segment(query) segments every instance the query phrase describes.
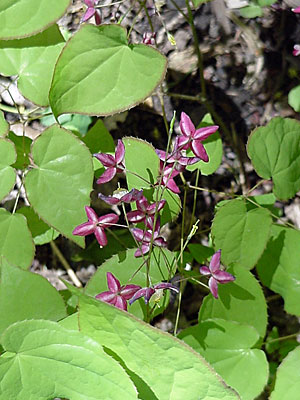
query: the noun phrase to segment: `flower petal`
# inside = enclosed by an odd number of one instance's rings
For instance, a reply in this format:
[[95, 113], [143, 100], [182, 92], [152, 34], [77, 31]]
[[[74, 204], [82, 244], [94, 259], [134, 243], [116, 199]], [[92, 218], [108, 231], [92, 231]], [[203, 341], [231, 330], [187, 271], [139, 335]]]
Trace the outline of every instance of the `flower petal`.
[[236, 278], [231, 274], [225, 271], [221, 270], [220, 271], [216, 271], [213, 275], [213, 276], [218, 282], [222, 284], [231, 282], [235, 280]]
[[140, 249], [137, 249], [134, 255], [135, 257], [139, 257], [143, 255], [144, 254], [148, 253], [150, 249], [150, 244], [142, 244]]
[[96, 182], [97, 184], [101, 184], [109, 182], [116, 174], [117, 170], [115, 167], [108, 167]]
[[78, 226], [74, 229], [72, 233], [73, 235], [86, 236], [91, 234], [94, 233], [95, 229], [95, 224], [89, 221]]
[[174, 180], [175, 179], [169, 179], [166, 185], [166, 187], [172, 191], [172, 192], [177, 194], [180, 193], [180, 190]]
[[195, 131], [195, 127], [190, 118], [186, 113], [182, 112], [181, 114], [180, 127], [181, 131], [184, 136], [188, 136], [188, 137], [192, 136]]
[[300, 13], [300, 6], [299, 6], [295, 8], [292, 8], [292, 11], [295, 13]]
[[95, 10], [95, 21], [96, 25], [100, 25], [102, 21], [101, 20], [101, 15], [99, 10]]
[[129, 301], [129, 303], [130, 305], [138, 299], [144, 296], [145, 296], [146, 293], [146, 289], [148, 288], [142, 288], [138, 290]]
[[83, 16], [81, 20], [83, 22], [85, 22], [91, 18], [92, 18], [95, 13], [95, 9], [92, 7], [88, 7], [88, 8]]
[[111, 273], [109, 272], [107, 272], [107, 284], [110, 291], [114, 293], [118, 293], [120, 291], [121, 287], [119, 280]]
[[107, 245], [107, 238], [103, 228], [101, 227], [97, 226], [94, 233], [97, 240], [101, 247]]
[[208, 162], [209, 160], [208, 154], [207, 153], [201, 141], [202, 140], [193, 140], [191, 143], [191, 148], [195, 155], [205, 162]]
[[221, 254], [221, 250], [218, 250], [212, 257], [210, 262], [209, 269], [210, 270], [212, 274], [219, 270], [220, 270], [220, 264]]
[[170, 283], [163, 282], [155, 285], [154, 284], [154, 289], [168, 289], [173, 290], [178, 293], [179, 291], [179, 289], [175, 286]]
[[209, 280], [208, 284], [211, 292], [213, 296], [217, 299], [218, 299], [218, 283], [212, 276]]
[[114, 167], [116, 166], [116, 162], [114, 157], [110, 154], [102, 153], [97, 153], [93, 155], [103, 164], [103, 166], [108, 168], [110, 167]]
[[90, 207], [89, 206], [85, 206], [85, 210], [89, 221], [91, 221], [95, 223], [99, 222], [98, 221], [98, 216], [94, 210]]
[[122, 310], [127, 311], [127, 303], [125, 299], [121, 296], [116, 296], [116, 300], [114, 304], [114, 306]]
[[219, 129], [219, 126], [215, 125], [216, 126], [209, 126], [200, 128], [196, 130], [193, 136], [193, 139], [198, 139], [202, 141], [204, 140], [214, 133]]
[[109, 291], [105, 291], [95, 296], [96, 299], [109, 303], [112, 303], [114, 300], [116, 296], [116, 294]]
[[143, 212], [136, 210], [135, 211], [131, 211], [127, 213], [128, 222], [129, 221], [133, 223], [137, 223], [143, 221], [145, 218], [145, 216]]
[[94, 5], [94, 0], [84, 0], [84, 3], [89, 7], [94, 7], [95, 3]]
[[118, 165], [119, 164], [123, 161], [125, 153], [125, 147], [122, 141], [122, 140], [119, 139], [117, 145], [115, 153], [115, 161]]
[[108, 213], [110, 214], [107, 214], [98, 218], [98, 223], [101, 224], [101, 228], [105, 228], [117, 223], [119, 219], [119, 216], [113, 213]]
[[106, 196], [101, 193], [99, 193], [98, 196], [99, 198], [108, 204], [113, 205], [117, 205], [121, 203], [121, 199], [117, 198], [113, 196]]
[[146, 289], [144, 297], [145, 303], [146, 304], [147, 304], [152, 296], [155, 292], [155, 289], [151, 287], [147, 288]]
[[140, 200], [143, 195], [143, 190], [132, 189], [130, 192], [121, 197], [121, 201], [124, 202], [129, 203], [135, 201]]
[[137, 291], [141, 289], [141, 286], [136, 285], [132, 284], [130, 284], [121, 288], [120, 294], [125, 300], [129, 300]]
[[211, 275], [211, 273], [210, 269], [206, 266], [201, 266], [199, 269], [201, 274], [204, 275]]

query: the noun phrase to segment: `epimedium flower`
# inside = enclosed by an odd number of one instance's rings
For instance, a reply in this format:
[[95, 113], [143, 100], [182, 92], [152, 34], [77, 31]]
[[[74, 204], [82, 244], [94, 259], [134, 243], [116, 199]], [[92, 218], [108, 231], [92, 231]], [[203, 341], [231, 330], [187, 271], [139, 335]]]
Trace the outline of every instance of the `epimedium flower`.
[[130, 305], [139, 298], [144, 297], [144, 300], [146, 304], [147, 304], [152, 296], [159, 290], [163, 290], [167, 289], [172, 290], [178, 293], [179, 289], [175, 286], [169, 283], [162, 282], [153, 286], [142, 288], [135, 292], [135, 294], [130, 298], [129, 303]]
[[98, 195], [99, 198], [104, 201], [108, 204], [113, 205], [118, 205], [122, 203], [130, 203], [134, 201], [138, 201], [142, 198], [143, 194], [143, 190], [132, 189], [132, 190], [128, 192], [127, 190], [123, 189], [116, 189], [118, 190], [114, 191], [112, 196], [106, 196], [100, 193]]
[[292, 11], [295, 13], [300, 13], [300, 6], [299, 6], [295, 8], [292, 8]]
[[104, 229], [108, 227], [117, 223], [119, 218], [116, 214], [112, 213], [104, 215], [105, 216], [98, 217], [94, 210], [90, 207], [86, 205], [85, 209], [88, 219], [88, 221], [78, 226], [72, 232], [74, 235], [85, 236], [92, 234], [93, 232], [100, 246], [105, 246], [107, 243], [107, 238]]
[[209, 157], [202, 143], [205, 139], [218, 130], [219, 126], [216, 125], [204, 127], [196, 129], [190, 118], [186, 113], [182, 112], [181, 114], [180, 127], [182, 134], [183, 135], [179, 136], [177, 144], [180, 149], [186, 149], [190, 148], [196, 156], [205, 162], [209, 162]]
[[295, 44], [293, 48], [293, 53], [292, 51], [293, 56], [299, 56], [300, 54], [300, 46], [299, 44]]
[[154, 203], [150, 204], [147, 199], [143, 196], [141, 198], [136, 201], [137, 210], [131, 211], [127, 213], [127, 217], [130, 222], [136, 223], [144, 221], [145, 222], [152, 218], [153, 220], [156, 212], [160, 212], [164, 206], [166, 202], [166, 200], [162, 200], [156, 203]]
[[151, 243], [152, 235], [153, 231], [153, 238], [152, 245], [159, 247], [166, 247], [167, 243], [165, 239], [160, 235], [160, 223], [158, 218], [155, 225], [154, 233], [153, 230], [153, 222], [155, 222], [151, 219], [147, 221], [146, 228], [151, 228], [147, 230], [143, 230], [138, 228], [132, 228], [131, 231], [134, 237], [137, 241], [141, 243], [141, 247], [135, 251], [135, 257], [138, 257], [149, 252]]
[[145, 32], [143, 35], [143, 39], [142, 43], [148, 45], [155, 45], [156, 32]]
[[83, 22], [85, 22], [92, 18], [94, 15], [95, 17], [95, 21], [96, 25], [100, 25], [101, 23], [101, 16], [100, 11], [95, 8], [95, 7], [98, 3], [98, 0], [84, 0], [84, 2], [87, 6], [88, 7], [81, 20]]
[[125, 170], [124, 160], [125, 152], [125, 147], [122, 141], [119, 138], [114, 156], [110, 154], [102, 153], [93, 154], [102, 164], [106, 169], [104, 173], [100, 177], [97, 181], [97, 184], [108, 183], [116, 174], [121, 172]]
[[113, 305], [118, 308], [122, 310], [127, 311], [127, 300], [131, 299], [132, 297], [141, 287], [137, 285], [132, 284], [126, 285], [121, 286], [119, 280], [111, 273], [107, 271], [107, 285], [109, 290], [101, 293], [95, 296], [96, 299], [100, 300]]
[[212, 257], [210, 262], [209, 267], [205, 266], [200, 267], [200, 273], [207, 276], [210, 276], [208, 284], [211, 292], [214, 297], [218, 300], [218, 284], [223, 284], [231, 282], [235, 280], [235, 277], [231, 274], [222, 269], [220, 263], [221, 254], [221, 250], [218, 250]]
[[156, 185], [160, 184], [165, 187], [172, 191], [172, 192], [177, 194], [181, 192], [177, 185], [174, 179], [181, 171], [177, 169], [171, 164], [164, 165], [164, 162], [160, 160], [159, 174], [158, 178], [158, 182]]
[[186, 166], [195, 164], [196, 163], [201, 160], [199, 157], [188, 157], [185, 155], [183, 153], [179, 148], [178, 141], [179, 138], [177, 136], [175, 143], [174, 151], [170, 154], [167, 154], [165, 151], [159, 150], [157, 148], [156, 152], [160, 159], [162, 161], [169, 164], [171, 163], [174, 168], [180, 172], [184, 171]]

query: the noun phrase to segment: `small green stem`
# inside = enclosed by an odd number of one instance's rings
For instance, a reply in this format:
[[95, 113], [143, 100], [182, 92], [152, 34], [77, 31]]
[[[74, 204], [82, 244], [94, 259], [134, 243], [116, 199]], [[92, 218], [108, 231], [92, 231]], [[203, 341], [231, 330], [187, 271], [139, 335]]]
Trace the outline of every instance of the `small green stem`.
[[277, 338], [272, 339], [262, 343], [262, 345], [266, 345], [271, 343], [283, 341], [288, 339], [295, 338], [300, 335], [300, 332], [292, 334]]

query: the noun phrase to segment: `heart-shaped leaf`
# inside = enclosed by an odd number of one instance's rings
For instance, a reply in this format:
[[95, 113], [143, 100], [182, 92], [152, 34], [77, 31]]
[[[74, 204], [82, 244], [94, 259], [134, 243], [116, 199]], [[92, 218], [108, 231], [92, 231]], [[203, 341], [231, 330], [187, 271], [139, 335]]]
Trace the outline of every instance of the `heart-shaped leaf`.
[[[23, 95], [34, 103], [46, 107], [49, 103], [48, 95], [55, 64], [59, 54], [64, 46], [65, 41], [59, 30], [58, 26], [54, 25], [45, 31], [34, 36], [20, 40], [6, 40], [0, 41], [0, 72], [5, 75], [9, 76], [14, 75], [18, 75], [18, 88]], [[1, 19], [1, 11], [0, 13], [0, 21]], [[16, 22], [12, 24], [15, 26]]]
[[298, 85], [289, 92], [288, 97], [288, 102], [291, 107], [297, 112], [299, 112], [300, 110], [300, 85]]
[[229, 270], [237, 279], [229, 284], [219, 285], [218, 293], [220, 299], [216, 299], [210, 294], [206, 296], [201, 306], [199, 313], [199, 322], [200, 322], [210, 319], [219, 318], [230, 321], [235, 321], [239, 323], [253, 326], [257, 331], [261, 337], [264, 337], [266, 331], [267, 321], [267, 308], [265, 298], [262, 289], [257, 281], [251, 273], [243, 268], [236, 267], [234, 271]]
[[300, 273], [299, 266], [300, 252], [299, 247], [300, 239], [300, 235], [299, 231], [279, 225], [273, 224], [271, 231], [271, 237], [268, 243], [267, 247], [259, 261], [257, 267], [257, 271], [263, 284], [282, 296], [284, 300], [284, 307], [287, 312], [300, 316]]
[[[133, 256], [136, 249], [131, 249], [126, 252], [121, 253], [112, 257], [101, 265], [91, 279], [85, 289], [85, 293], [94, 296], [104, 291], [108, 291], [107, 284], [106, 273], [111, 272], [121, 283], [121, 285], [134, 284], [145, 288], [147, 281], [147, 275], [146, 266], [142, 258], [137, 258]], [[164, 249], [164, 257], [158, 249], [154, 249], [153, 252], [150, 263], [149, 273], [152, 284], [160, 283], [164, 280], [167, 280], [174, 275], [176, 267], [175, 263], [173, 262], [174, 256], [170, 251]], [[141, 302], [137, 301], [128, 307], [128, 311], [139, 318], [143, 319], [145, 310], [144, 301], [142, 298]], [[160, 300], [159, 305], [158, 314], [162, 313], [168, 305], [169, 297], [166, 290], [166, 295]], [[172, 266], [172, 270], [170, 270], [170, 266]]]
[[218, 319], [208, 320], [195, 326], [185, 329], [178, 336], [182, 339], [190, 346], [201, 354], [215, 369], [220, 374], [227, 384], [237, 390], [243, 400], [251, 400], [257, 397], [262, 391], [267, 382], [268, 376], [268, 363], [264, 352], [258, 349], [253, 348], [259, 339], [259, 335], [253, 327], [236, 323], [236, 322]]
[[10, 140], [4, 139], [0, 139], [0, 183], [1, 181], [0, 190], [0, 200], [2, 200], [10, 191], [13, 187], [16, 179], [16, 173], [14, 169], [10, 165], [14, 163], [16, 159], [16, 153], [15, 148], [13, 144]]
[[74, 400], [93, 400], [97, 399], [126, 400], [132, 400], [137, 399], [136, 391], [132, 382], [121, 366], [113, 358], [106, 354], [100, 345], [89, 337], [82, 335], [79, 331], [69, 330], [54, 322], [43, 320], [21, 321], [12, 325], [1, 335], [1, 342], [6, 352], [0, 359], [0, 400], [7, 400], [11, 399], [18, 400], [47, 400], [58, 396]]
[[299, 397], [300, 385], [300, 370], [299, 366], [300, 362], [300, 347], [298, 347], [290, 352], [287, 357], [283, 360], [281, 364], [278, 368], [275, 382], [275, 386], [270, 398], [272, 400], [287, 400], [296, 399]]
[[24, 269], [28, 268], [31, 264], [33, 259], [35, 249], [30, 232], [27, 226], [26, 219], [23, 215], [17, 214], [12, 214], [0, 207], [0, 238], [5, 238], [5, 239], [0, 240], [0, 256], [2, 256], [12, 265], [17, 265]]
[[1, 270], [0, 297], [0, 334], [10, 325], [15, 322], [27, 319], [38, 319], [40, 318], [58, 321], [66, 316], [66, 308], [63, 299], [55, 288], [42, 276], [28, 271], [25, 271], [17, 267], [10, 265], [4, 258], [0, 258]]
[[25, 136], [18, 136], [12, 132], [9, 132], [8, 137], [14, 144], [16, 149], [17, 157], [16, 161], [13, 165], [14, 168], [19, 169], [25, 170], [28, 166], [30, 162], [29, 158], [30, 148], [32, 141], [29, 137]]
[[243, 199], [236, 199], [227, 202], [217, 210], [212, 227], [212, 235], [215, 248], [222, 250], [222, 260], [227, 265], [238, 265], [249, 269], [253, 268], [264, 250], [268, 240], [272, 219], [268, 210], [264, 208], [255, 208], [248, 211], [246, 203]]
[[43, 30], [50, 26], [64, 14], [71, 1], [69, 0], [53, 0], [49, 2], [49, 0], [6, 0], [0, 2], [0, 24], [1, 28], [0, 33], [0, 39], [16, 39], [30, 36]]
[[251, 133], [247, 146], [247, 151], [249, 156], [258, 175], [266, 179], [272, 178], [274, 185], [274, 193], [276, 197], [283, 200], [292, 198], [300, 188], [300, 123], [295, 120], [287, 118], [276, 117], [271, 120], [267, 126], [258, 128]]
[[5, 121], [4, 115], [2, 111], [0, 111], [0, 137], [3, 136], [4, 136], [8, 133], [9, 129], [9, 125], [6, 120]]
[[79, 113], [93, 115], [107, 115], [116, 113], [130, 108], [141, 102], [151, 94], [164, 77], [167, 63], [166, 58], [155, 49], [149, 46], [141, 44], [128, 44], [126, 29], [119, 25], [103, 25], [98, 27], [86, 24], [71, 38], [58, 59], [50, 92], [50, 102], [53, 112], [56, 117], [64, 113]]
[[92, 156], [84, 144], [70, 132], [61, 128], [57, 125], [53, 125], [45, 130], [33, 143], [32, 148], [32, 158], [34, 162], [35, 168], [29, 171], [25, 179], [25, 187], [28, 199], [36, 213], [49, 225], [53, 227], [67, 237], [84, 247], [84, 238], [72, 235], [73, 229], [78, 225], [86, 221], [86, 215], [84, 207], [90, 203], [90, 199], [89, 195], [92, 189], [93, 175]]
[[[189, 400], [204, 400], [215, 399], [229, 400], [239, 398], [207, 364], [204, 359], [181, 341], [166, 333], [140, 321], [133, 316], [110, 305], [91, 298], [83, 294], [69, 285], [68, 286], [71, 291], [79, 296], [79, 324], [81, 331], [107, 348], [108, 352], [122, 359], [125, 370], [129, 373], [136, 385], [141, 399], [146, 400], [150, 399], [171, 400], [187, 398], [187, 392]], [[147, 389], [147, 394], [140, 391]]]

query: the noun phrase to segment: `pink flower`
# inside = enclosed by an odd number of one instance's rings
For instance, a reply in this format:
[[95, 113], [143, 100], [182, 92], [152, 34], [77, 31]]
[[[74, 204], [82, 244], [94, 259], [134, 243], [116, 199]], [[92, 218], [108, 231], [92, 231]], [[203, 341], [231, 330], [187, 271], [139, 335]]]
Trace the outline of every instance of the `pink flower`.
[[145, 32], [143, 35], [143, 39], [142, 43], [148, 45], [155, 45], [155, 41], [156, 35], [155, 31], [154, 33], [149, 32]]
[[95, 16], [95, 21], [96, 25], [100, 25], [101, 23], [101, 15], [99, 11], [94, 7], [98, 4], [98, 0], [84, 0], [84, 2], [88, 7], [86, 11], [81, 20], [81, 22], [85, 22]]
[[147, 199], [143, 196], [142, 198], [136, 201], [137, 210], [128, 212], [127, 215], [128, 221], [135, 223], [142, 222], [142, 221], [146, 222], [150, 219], [154, 219], [155, 213], [155, 211], [160, 212], [164, 206], [166, 202], [165, 200], [162, 200], [157, 203], [151, 203], [153, 204], [148, 203]]
[[157, 185], [161, 179], [161, 185], [164, 186], [170, 190], [175, 193], [180, 193], [180, 190], [174, 180], [174, 179], [181, 171], [175, 168], [175, 166], [173, 169], [173, 164], [168, 164], [164, 166], [164, 162], [160, 161], [160, 165], [158, 181]]
[[130, 305], [139, 298], [144, 297], [144, 300], [146, 304], [147, 304], [156, 291], [160, 289], [168, 289], [173, 290], [178, 293], [179, 291], [177, 287], [169, 283], [165, 283], [163, 282], [150, 287], [142, 288], [135, 292], [135, 293], [132, 297], [129, 302]]
[[220, 265], [221, 251], [222, 250], [218, 250], [212, 257], [209, 267], [205, 266], [200, 267], [200, 273], [207, 276], [210, 276], [209, 282], [208, 282], [210, 290], [213, 296], [217, 299], [218, 297], [218, 284], [224, 284], [235, 280], [235, 277], [229, 273], [221, 269]]
[[[135, 254], [135, 257], [138, 257], [149, 252], [151, 243], [153, 227], [153, 221], [152, 219], [148, 221], [147, 222], [147, 228], [151, 228], [148, 230], [144, 230], [137, 228], [130, 229], [133, 235], [138, 242], [141, 242], [141, 248], [136, 250]], [[158, 219], [156, 223], [153, 235], [153, 240], [152, 244], [153, 246], [162, 247], [166, 247], [167, 243], [165, 239], [160, 235], [160, 224]]]
[[107, 284], [110, 291], [105, 291], [95, 296], [96, 299], [100, 300], [113, 305], [118, 308], [122, 310], [127, 311], [127, 300], [131, 299], [132, 297], [141, 287], [136, 285], [131, 284], [129, 285], [121, 286], [119, 280], [111, 273], [107, 271]]
[[300, 13], [300, 6], [296, 7], [298, 8], [292, 8], [292, 11], [295, 13]]
[[97, 181], [97, 184], [100, 184], [108, 182], [118, 173], [124, 171], [125, 167], [124, 163], [125, 149], [123, 142], [119, 139], [116, 147], [115, 156], [109, 154], [103, 153], [93, 154], [103, 165], [106, 169], [105, 171]]
[[114, 192], [113, 196], [106, 196], [100, 193], [98, 195], [99, 198], [104, 201], [108, 204], [113, 205], [118, 205], [122, 203], [129, 203], [131, 202], [140, 200], [143, 196], [143, 190], [132, 189], [129, 193], [127, 190], [119, 189]]
[[299, 44], [295, 44], [293, 50], [293, 56], [299, 56], [300, 54], [300, 46]]
[[183, 112], [181, 113], [180, 128], [183, 135], [179, 136], [177, 144], [179, 149], [185, 149], [185, 150], [189, 148], [193, 151], [196, 156], [205, 162], [209, 162], [209, 158], [205, 149], [202, 143], [202, 141], [209, 137], [212, 134], [218, 130], [219, 126], [215, 125], [196, 129], [194, 125], [188, 115]]
[[94, 233], [97, 240], [101, 247], [107, 245], [107, 238], [104, 229], [112, 225], [117, 223], [119, 218], [116, 214], [111, 213], [105, 215], [98, 218], [98, 217], [94, 210], [90, 207], [86, 205], [85, 209], [88, 219], [88, 221], [78, 226], [71, 232], [75, 235], [84, 236], [90, 235], [90, 234]]

